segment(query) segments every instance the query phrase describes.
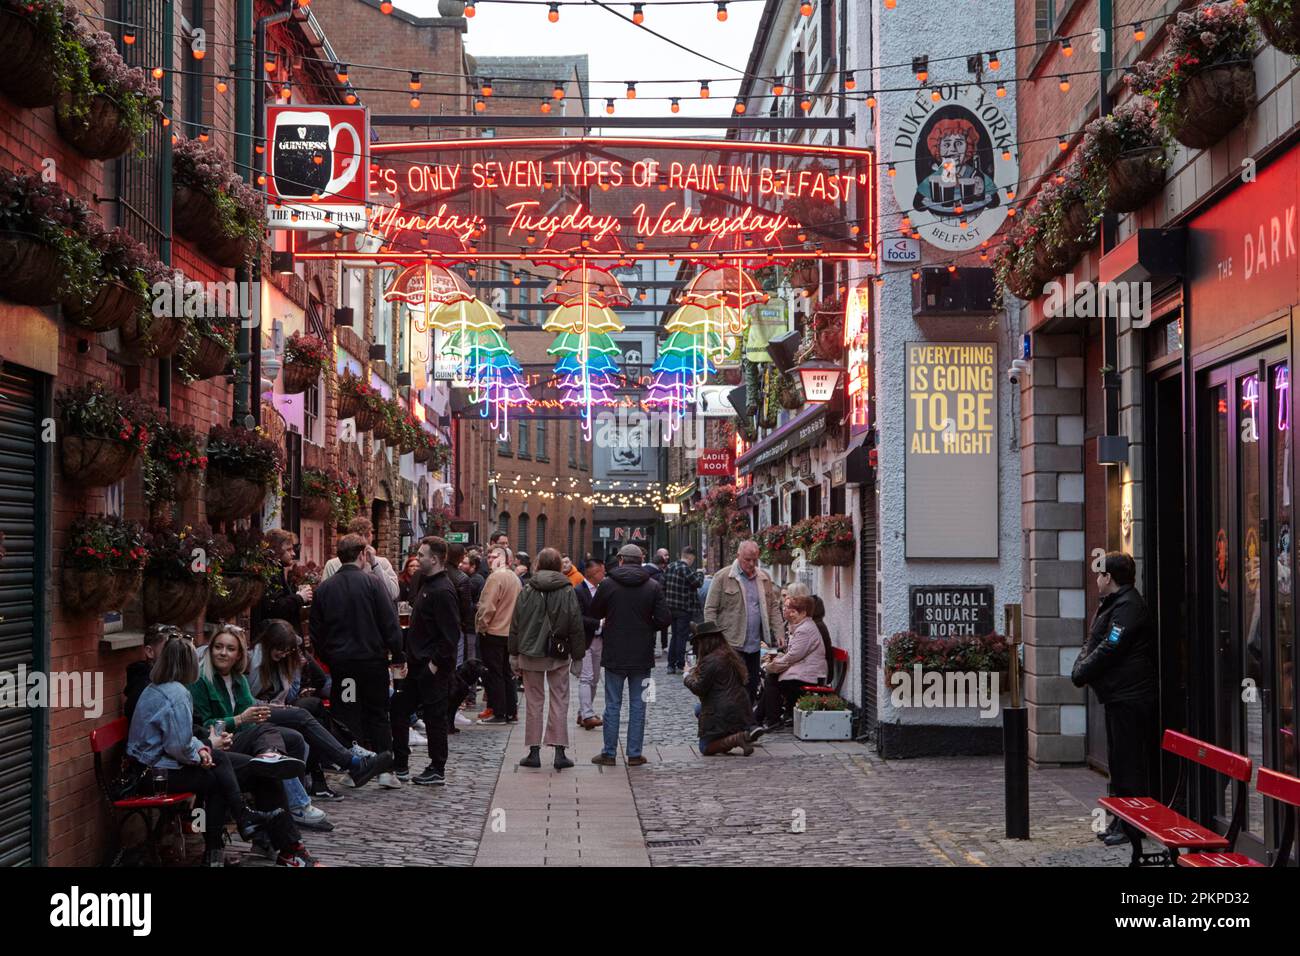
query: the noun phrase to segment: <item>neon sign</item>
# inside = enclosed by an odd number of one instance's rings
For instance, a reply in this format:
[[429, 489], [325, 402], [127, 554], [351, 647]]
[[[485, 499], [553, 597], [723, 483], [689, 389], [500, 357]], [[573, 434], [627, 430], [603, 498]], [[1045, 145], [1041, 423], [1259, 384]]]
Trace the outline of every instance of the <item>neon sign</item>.
[[847, 355], [847, 367], [846, 394], [849, 401], [851, 430], [856, 431], [868, 427], [870, 423], [870, 313], [871, 283], [867, 280], [851, 290], [846, 306], [844, 328], [844, 343]]

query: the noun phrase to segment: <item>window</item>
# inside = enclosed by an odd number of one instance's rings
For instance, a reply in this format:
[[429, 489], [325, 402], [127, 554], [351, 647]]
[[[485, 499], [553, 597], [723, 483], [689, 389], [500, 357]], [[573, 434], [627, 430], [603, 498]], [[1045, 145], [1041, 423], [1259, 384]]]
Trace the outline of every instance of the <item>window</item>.
[[536, 426], [536, 451], [535, 458], [540, 461], [549, 461], [547, 445], [547, 421], [543, 419], [538, 419]]
[[1035, 40], [1040, 43], [1045, 43], [1052, 37], [1056, 16], [1056, 0], [1035, 0]]
[[521, 421], [518, 426], [518, 432], [517, 457], [522, 458], [526, 458], [530, 457], [530, 424], [526, 421]]
[[576, 521], [572, 516], [568, 521], [568, 540], [567, 538], [568, 547], [566, 552], [575, 563], [578, 563], [578, 557], [575, 553], [575, 543]]
[[508, 538], [510, 531], [510, 513], [502, 511], [499, 515], [496, 532], [505, 533]]
[[530, 519], [528, 514], [525, 513], [518, 516], [517, 540], [513, 548], [517, 551], [529, 552], [529, 527]]
[[504, 436], [498, 436], [497, 448], [498, 454], [509, 457], [512, 456], [512, 452], [508, 429]]
[[[163, 136], [171, 134], [156, 122], [139, 143], [142, 152], [131, 151], [116, 162], [117, 221], [124, 231], [143, 244], [156, 256], [160, 255], [163, 236], [161, 229]], [[121, 37], [120, 23], [136, 24], [138, 34], [136, 44], [117, 46], [128, 66], [148, 69], [163, 61], [163, 3], [159, 0], [136, 1], [120, 0], [116, 5], [117, 26], [109, 25], [115, 35]]]
[[808, 489], [808, 511], [810, 516], [817, 516], [821, 515], [821, 494], [822, 490], [819, 484]]
[[580, 522], [580, 533], [578, 543], [578, 551], [583, 553], [584, 557], [587, 549], [587, 521], [584, 517]]
[[[317, 445], [324, 445], [322, 404], [320, 376], [310, 385], [304, 394], [304, 440]], [[325, 332], [323, 317], [323, 305], [317, 297], [313, 296], [309, 299], [307, 313], [307, 331], [328, 343], [329, 339]]]
[[790, 516], [790, 524], [792, 525], [802, 520], [805, 516], [805, 496], [803, 492], [800, 491], [791, 493]]
[[578, 452], [577, 439], [577, 429], [575, 420], [570, 420], [567, 422], [568, 440], [568, 463], [570, 467], [577, 467], [578, 463], [577, 456]]
[[845, 506], [846, 489], [844, 484], [833, 488], [831, 492], [830, 511], [832, 515], [846, 515]]
[[[375, 300], [374, 322], [372, 336], [372, 344], [385, 346], [386, 351], [385, 358], [390, 363], [395, 363], [395, 358], [391, 346], [391, 329], [393, 320], [394, 302], [385, 301], [382, 295], [376, 294]], [[381, 273], [382, 288], [389, 288], [395, 276], [395, 270], [386, 270]]]
[[548, 520], [545, 515], [539, 515], [536, 522], [536, 546], [539, 551], [547, 546], [547, 532]]
[[820, 6], [821, 66], [822, 71], [833, 69], [836, 59], [834, 46], [835, 42], [835, 4], [827, 0], [823, 0]]

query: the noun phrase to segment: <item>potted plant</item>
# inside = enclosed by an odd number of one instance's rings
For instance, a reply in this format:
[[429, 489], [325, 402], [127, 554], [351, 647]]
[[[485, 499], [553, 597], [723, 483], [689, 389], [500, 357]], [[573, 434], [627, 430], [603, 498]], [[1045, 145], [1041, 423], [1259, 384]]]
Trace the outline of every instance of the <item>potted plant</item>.
[[843, 297], [836, 296], [817, 300], [810, 314], [809, 329], [814, 340], [816, 357], [826, 361], [841, 361], [844, 352], [843, 331], [845, 304]]
[[123, 328], [131, 318], [150, 312], [154, 284], [170, 282], [170, 272], [145, 246], [118, 227], [92, 235], [91, 242], [98, 256], [98, 274], [88, 297], [65, 295], [62, 302], [63, 316], [76, 324], [93, 331], [100, 332]]
[[169, 422], [159, 422], [153, 427], [142, 474], [145, 496], [150, 505], [193, 499], [197, 494], [199, 480], [207, 466], [207, 457], [200, 445], [199, 437], [193, 427]]
[[56, 399], [60, 459], [64, 478], [78, 486], [85, 488], [102, 487], [116, 483], [129, 473], [149, 444], [157, 415], [153, 406], [134, 396], [126, 396], [97, 381], [63, 390]]
[[153, 524], [145, 536], [148, 558], [144, 571], [142, 606], [146, 624], [183, 624], [193, 621], [206, 607], [210, 592], [215, 588], [221, 591], [221, 555], [207, 525], [186, 526], [176, 531], [169, 523], [160, 521]]
[[433, 454], [433, 450], [437, 442], [435, 436], [423, 427], [418, 427], [416, 438], [416, 446], [414, 450], [414, 461], [419, 464], [428, 464]]
[[1258, 24], [1262, 33], [1273, 46], [1294, 57], [1300, 55], [1300, 3], [1295, 0], [1247, 0], [1246, 7]]
[[143, 68], [128, 66], [118, 53], [113, 38], [104, 31], [83, 32], [80, 39], [87, 56], [87, 82], [70, 88], [60, 94], [55, 111], [56, 124], [62, 138], [85, 157], [95, 160], [108, 160], [125, 154], [144, 137], [163, 112], [160, 88]]
[[174, 227], [179, 234], [195, 244], [212, 260], [222, 266], [233, 267], [252, 257], [263, 235], [264, 221], [264, 203], [260, 194], [237, 175], [219, 147], [179, 137], [173, 147], [173, 169]]
[[62, 0], [0, 0], [0, 91], [19, 106], [31, 109], [53, 105], [60, 92], [73, 87], [88, 77], [86, 51], [76, 39], [80, 13], [75, 6]]
[[85, 205], [69, 195], [55, 182], [45, 182], [37, 175], [22, 175], [0, 167], [0, 296], [22, 304], [40, 306], [50, 305], [65, 297], [87, 298], [93, 289], [99, 269], [99, 258], [91, 239], [102, 230], [102, 226]]
[[207, 605], [207, 619], [221, 621], [230, 620], [259, 602], [266, 586], [278, 573], [279, 564], [269, 544], [259, 530], [247, 528], [235, 532], [228, 536], [217, 535], [214, 539], [221, 562], [221, 590], [210, 590]]
[[794, 707], [794, 732], [796, 737], [803, 740], [848, 740], [852, 738], [852, 714], [847, 702], [835, 694], [807, 694], [797, 700]]
[[398, 443], [401, 454], [409, 454], [414, 452], [423, 444], [421, 436], [423, 429], [413, 415], [403, 409], [403, 417], [400, 427]]
[[850, 566], [854, 563], [855, 542], [852, 519], [845, 515], [832, 515], [811, 517], [805, 533], [805, 547], [809, 563], [818, 566]]
[[912, 670], [919, 666], [922, 672], [992, 672], [1001, 674], [1003, 687], [1010, 667], [1010, 648], [1004, 636], [995, 634], [948, 637], [925, 637], [909, 631], [894, 634], [884, 644], [884, 670], [887, 685], [895, 672]]
[[332, 471], [313, 468], [307, 468], [302, 471], [301, 482], [300, 516], [310, 520], [326, 520], [335, 506], [335, 499], [338, 476]]
[[327, 344], [319, 337], [295, 332], [286, 342], [284, 350], [284, 363], [281, 379], [281, 388], [285, 394], [298, 394], [304, 392], [318, 381], [320, 375], [328, 365], [330, 354]]
[[1200, 149], [1211, 147], [1248, 116], [1255, 103], [1255, 83], [1253, 59], [1257, 36], [1245, 7], [1231, 1], [1200, 5], [1179, 14], [1169, 32], [1169, 39], [1163, 54], [1153, 61], [1137, 63], [1127, 79], [1137, 91], [1155, 101], [1161, 122], [1174, 138], [1189, 148]]
[[141, 527], [117, 516], [97, 516], [82, 517], [69, 527], [61, 574], [60, 596], [63, 608], [73, 614], [99, 614], [108, 610], [121, 608], [138, 589], [148, 554]]
[[215, 310], [203, 309], [186, 323], [177, 353], [177, 370], [184, 381], [191, 382], [212, 378], [224, 373], [238, 355], [236, 346], [240, 319], [233, 317], [220, 317], [212, 314]]
[[793, 543], [790, 526], [783, 524], [774, 524], [763, 528], [759, 531], [757, 539], [760, 549], [760, 555], [764, 562], [773, 565], [790, 565], [793, 561]]
[[284, 468], [284, 455], [279, 446], [268, 438], [260, 427], [255, 429], [217, 425], [209, 432], [207, 444], [208, 474], [206, 489], [207, 516], [212, 520], [225, 520], [243, 518], [256, 513], [273, 489], [278, 493], [279, 481]]
[[1160, 124], [1154, 103], [1142, 96], [1125, 102], [1110, 114], [1088, 123], [1082, 145], [1082, 162], [1088, 179], [1095, 189], [1104, 190], [1104, 209], [1118, 213], [1131, 212], [1141, 208], [1160, 191], [1164, 183], [1168, 164], [1167, 136]]

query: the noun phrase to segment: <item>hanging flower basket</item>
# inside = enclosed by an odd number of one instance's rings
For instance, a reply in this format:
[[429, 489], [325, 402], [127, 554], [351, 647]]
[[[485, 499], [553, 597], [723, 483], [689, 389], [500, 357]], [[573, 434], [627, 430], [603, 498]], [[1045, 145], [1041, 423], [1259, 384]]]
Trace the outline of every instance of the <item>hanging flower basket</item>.
[[44, 35], [32, 20], [6, 7], [0, 9], [0, 91], [16, 104], [31, 109], [53, 105], [58, 95], [58, 76], [54, 66], [54, 48], [50, 38]]
[[316, 383], [320, 374], [320, 369], [301, 362], [286, 362], [281, 377], [281, 386], [284, 394], [300, 394]]
[[354, 394], [339, 394], [337, 401], [337, 417], [339, 420], [356, 417], [360, 410], [361, 404], [361, 400], [359, 396]]
[[1163, 147], [1152, 147], [1122, 154], [1107, 170], [1107, 193], [1105, 206], [1107, 210], [1116, 213], [1132, 212], [1141, 208], [1161, 190], [1166, 178]]
[[79, 486], [88, 487], [105, 487], [119, 481], [132, 471], [140, 458], [139, 446], [112, 439], [72, 434], [64, 434], [59, 444], [62, 469], [65, 478]]
[[371, 429], [372, 435], [376, 440], [385, 440], [391, 435], [391, 422], [386, 414], [381, 410], [379, 413], [379, 417]]
[[112, 98], [103, 93], [97, 93], [87, 101], [85, 116], [77, 117], [72, 116], [73, 98], [69, 93], [61, 95], [55, 111], [56, 125], [61, 137], [79, 153], [89, 159], [102, 161], [116, 158], [128, 152], [135, 143], [135, 133], [125, 122], [123, 110]]
[[1273, 46], [1292, 56], [1300, 56], [1300, 4], [1292, 3], [1289, 12], [1266, 13], [1258, 9], [1251, 9], [1261, 31]]
[[1189, 148], [1204, 149], [1217, 143], [1248, 116], [1255, 103], [1255, 78], [1253, 66], [1248, 63], [1230, 63], [1209, 68], [1186, 79], [1174, 104], [1173, 112], [1174, 120], [1170, 131], [1174, 138]]
[[202, 380], [215, 377], [224, 373], [229, 362], [229, 352], [223, 343], [207, 335], [199, 334], [193, 353], [186, 356], [183, 360], [184, 371], [192, 380]]
[[328, 518], [332, 507], [330, 499], [326, 497], [312, 496], [306, 496], [301, 499], [300, 510], [300, 516], [305, 519], [312, 520], [324, 520]]
[[214, 235], [203, 243], [202, 247], [205, 254], [217, 264], [229, 268], [235, 268], [250, 259], [253, 254], [253, 243], [245, 237], [241, 236], [230, 237]]
[[1043, 285], [1046, 281], [1037, 268], [1017, 268], [1011, 270], [1006, 279], [1006, 288], [1018, 298], [1027, 301], [1031, 301], [1042, 294]]
[[414, 462], [421, 464], [427, 464], [430, 460], [432, 456], [432, 448], [421, 446], [414, 449]]
[[175, 354], [185, 333], [184, 319], [179, 316], [154, 316], [150, 313], [144, 312], [131, 315], [119, 329], [121, 354], [132, 361], [139, 362], [151, 357], [169, 357]]
[[838, 361], [842, 358], [844, 349], [842, 328], [820, 329], [816, 334], [816, 351], [819, 358], [826, 361]]
[[205, 493], [207, 516], [210, 521], [239, 519], [252, 515], [261, 507], [268, 493], [267, 485], [209, 465]]
[[97, 332], [104, 332], [121, 328], [131, 318], [145, 309], [147, 304], [137, 291], [119, 281], [113, 280], [99, 286], [94, 298], [84, 305], [74, 301], [64, 300], [63, 305], [63, 314], [70, 321], [84, 328]]
[[0, 233], [0, 296], [21, 304], [41, 306], [56, 302], [66, 279], [57, 250], [37, 237], [21, 233]]
[[86, 571], [65, 567], [61, 571], [60, 596], [63, 609], [67, 612], [79, 615], [93, 615], [120, 608], [135, 594], [141, 584], [141, 574], [140, 570], [128, 571], [102, 570]]
[[854, 547], [850, 544], [833, 543], [824, 545], [809, 557], [809, 563], [818, 566], [830, 566], [845, 567], [852, 566], [854, 562]]
[[243, 574], [225, 574], [221, 582], [228, 593], [224, 598], [214, 590], [210, 591], [206, 609], [206, 619], [225, 621], [235, 617], [260, 601], [265, 587], [264, 582], [256, 576]]
[[[379, 430], [382, 426], [386, 435], [387, 421], [382, 408], [367, 407], [358, 409], [354, 414], [357, 432], [374, 431], [377, 438], [383, 437]], [[339, 417], [344, 417], [341, 411]]]
[[788, 566], [793, 564], [794, 554], [792, 550], [788, 549], [779, 549], [771, 552], [770, 564], [781, 566]]
[[176, 580], [149, 576], [144, 579], [142, 599], [142, 609], [146, 624], [166, 624], [181, 625], [191, 622], [204, 611], [208, 602], [210, 589], [206, 577], [198, 577], [186, 580]]
[[218, 217], [216, 207], [205, 193], [183, 184], [175, 184], [173, 191], [173, 229], [184, 238], [197, 244], [207, 242], [216, 231]]

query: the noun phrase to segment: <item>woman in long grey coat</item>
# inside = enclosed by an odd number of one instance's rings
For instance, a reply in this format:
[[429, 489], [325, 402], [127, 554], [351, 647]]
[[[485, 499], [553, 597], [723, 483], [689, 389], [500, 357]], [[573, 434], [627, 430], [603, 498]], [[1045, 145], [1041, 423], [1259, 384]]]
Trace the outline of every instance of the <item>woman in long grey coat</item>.
[[[560, 770], [574, 766], [565, 753], [568, 742], [569, 662], [584, 659], [586, 641], [578, 599], [573, 586], [561, 571], [562, 557], [554, 548], [545, 548], [538, 554], [534, 571], [525, 582], [516, 602], [508, 640], [511, 669], [523, 677], [526, 706], [526, 742], [530, 753], [519, 761], [522, 767], [540, 768], [540, 747], [545, 739], [546, 745], [555, 747], [554, 768]], [[549, 712], [544, 721], [544, 705], [547, 691], [550, 699]]]

